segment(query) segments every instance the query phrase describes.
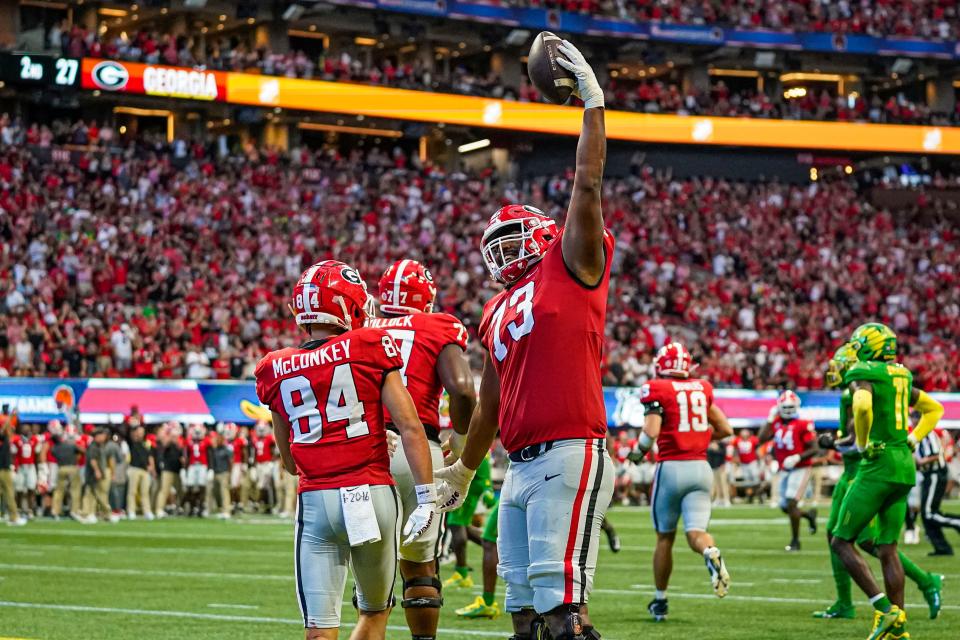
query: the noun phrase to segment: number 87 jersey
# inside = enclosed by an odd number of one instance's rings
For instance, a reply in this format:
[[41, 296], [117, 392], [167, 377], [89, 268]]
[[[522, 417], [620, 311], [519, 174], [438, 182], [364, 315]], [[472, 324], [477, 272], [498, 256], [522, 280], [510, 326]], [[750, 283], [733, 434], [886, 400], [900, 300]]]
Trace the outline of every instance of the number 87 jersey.
[[657, 440], [658, 461], [673, 460], [704, 460], [712, 435], [712, 430], [708, 421], [708, 413], [714, 399], [714, 389], [708, 381], [701, 379], [656, 378], [641, 387], [641, 401], [644, 405], [647, 413], [654, 411], [660, 412], [662, 416], [661, 430]]

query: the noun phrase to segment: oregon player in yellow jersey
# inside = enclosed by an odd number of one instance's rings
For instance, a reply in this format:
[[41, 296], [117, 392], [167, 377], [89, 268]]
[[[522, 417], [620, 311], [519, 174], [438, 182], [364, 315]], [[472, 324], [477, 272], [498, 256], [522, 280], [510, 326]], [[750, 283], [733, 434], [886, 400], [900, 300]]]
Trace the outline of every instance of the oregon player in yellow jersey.
[[[827, 539], [831, 542], [836, 528], [839, 523], [840, 507], [859, 466], [861, 457], [855, 446], [852, 419], [852, 392], [849, 388], [841, 391], [839, 425], [836, 439], [828, 434], [821, 435], [819, 441], [821, 449], [836, 449], [842, 456], [844, 469], [833, 490], [831, 509], [827, 525]], [[814, 617], [824, 619], [842, 619], [855, 617], [855, 608], [852, 601], [852, 584], [850, 575], [837, 553], [831, 549], [831, 565], [837, 592], [837, 601], [826, 609], [814, 612]], [[930, 618], [937, 618], [941, 608], [942, 576], [923, 571], [900, 551], [899, 556], [905, 575], [917, 584], [929, 607]], [[825, 377], [826, 386], [830, 388], [840, 387], [847, 369], [858, 361], [857, 351], [851, 343], [846, 343], [836, 351], [829, 363]], [[876, 538], [877, 534], [876, 521], [872, 520], [861, 532], [856, 540], [858, 546], [871, 555], [877, 556]]]
[[[904, 571], [896, 547], [906, 512], [906, 498], [915, 481], [916, 468], [912, 453], [916, 443], [932, 430], [943, 413], [943, 406], [912, 385], [912, 375], [903, 365], [896, 363], [896, 335], [883, 324], [869, 323], [857, 328], [850, 340], [859, 360], [847, 369], [842, 381], [852, 393], [851, 405], [856, 446], [862, 457], [855, 476], [841, 505], [831, 545], [859, 587], [866, 593], [875, 609], [874, 626], [867, 640], [904, 640], [908, 637], [904, 607]], [[854, 542], [875, 517], [877, 521], [876, 547], [883, 569], [886, 594], [876, 583], [867, 565], [854, 546]], [[922, 414], [914, 434], [908, 432], [908, 410], [911, 405]]]

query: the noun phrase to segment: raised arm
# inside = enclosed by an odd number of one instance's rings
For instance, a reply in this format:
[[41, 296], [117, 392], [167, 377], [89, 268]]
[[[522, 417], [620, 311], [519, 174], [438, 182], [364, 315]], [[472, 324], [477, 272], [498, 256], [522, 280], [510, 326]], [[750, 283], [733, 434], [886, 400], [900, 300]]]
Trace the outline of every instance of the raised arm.
[[603, 274], [605, 259], [603, 248], [604, 227], [601, 203], [602, 178], [606, 156], [606, 146], [603, 93], [592, 69], [583, 56], [571, 43], [564, 41], [559, 46], [559, 51], [566, 59], [558, 57], [557, 62], [575, 75], [577, 82], [575, 94], [583, 100], [585, 105], [582, 128], [577, 148], [575, 177], [562, 240], [562, 252], [565, 264], [584, 285], [591, 286], [598, 284]]

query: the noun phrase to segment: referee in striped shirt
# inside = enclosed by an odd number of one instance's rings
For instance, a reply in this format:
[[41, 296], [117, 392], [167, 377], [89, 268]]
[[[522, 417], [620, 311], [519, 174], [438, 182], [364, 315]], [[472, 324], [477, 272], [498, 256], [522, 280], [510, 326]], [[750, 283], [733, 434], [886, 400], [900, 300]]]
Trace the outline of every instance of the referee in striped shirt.
[[954, 555], [954, 551], [944, 535], [942, 527], [951, 527], [960, 533], [960, 516], [942, 513], [940, 509], [948, 477], [947, 469], [939, 433], [932, 430], [918, 445], [915, 453], [918, 469], [922, 474], [921, 515], [926, 533], [935, 550], [929, 556]]

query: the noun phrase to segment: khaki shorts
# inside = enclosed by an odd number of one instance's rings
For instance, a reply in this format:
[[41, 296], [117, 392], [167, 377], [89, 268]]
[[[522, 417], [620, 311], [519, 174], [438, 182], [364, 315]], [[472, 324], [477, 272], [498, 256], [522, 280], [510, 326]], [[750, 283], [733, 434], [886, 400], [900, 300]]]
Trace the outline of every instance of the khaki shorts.
[[344, 523], [339, 489], [306, 491], [298, 495], [295, 533], [295, 569], [297, 596], [305, 628], [339, 628], [348, 565], [353, 569], [358, 607], [367, 612], [383, 611], [392, 605], [397, 566], [396, 562], [401, 509], [399, 498], [393, 486], [376, 485], [369, 487], [381, 537], [379, 542], [350, 547]]

